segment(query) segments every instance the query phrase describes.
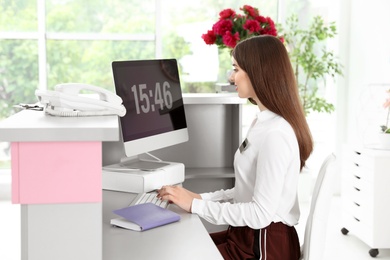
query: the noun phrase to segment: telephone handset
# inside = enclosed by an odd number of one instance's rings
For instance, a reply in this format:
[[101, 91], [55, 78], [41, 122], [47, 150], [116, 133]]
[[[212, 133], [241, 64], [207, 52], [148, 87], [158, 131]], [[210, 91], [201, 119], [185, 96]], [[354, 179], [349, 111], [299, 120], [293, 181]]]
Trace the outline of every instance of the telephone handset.
[[[40, 90], [36, 90], [35, 93], [40, 103], [44, 104], [46, 113], [57, 116], [65, 116], [69, 117], [74, 116], [116, 115], [123, 117], [126, 113], [126, 108], [123, 106], [121, 97], [105, 89], [87, 84], [77, 83], [63, 83], [55, 86], [55, 91]], [[98, 94], [98, 98], [88, 97], [85, 95], [80, 95], [80, 90], [88, 90], [95, 94]]]

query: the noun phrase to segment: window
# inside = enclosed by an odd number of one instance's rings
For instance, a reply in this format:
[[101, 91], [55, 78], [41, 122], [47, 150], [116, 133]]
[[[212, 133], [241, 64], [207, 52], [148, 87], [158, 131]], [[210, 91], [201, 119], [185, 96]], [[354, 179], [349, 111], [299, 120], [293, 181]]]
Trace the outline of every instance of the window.
[[194, 5], [189, 1], [155, 0], [136, 1], [132, 0], [97, 1], [53, 0], [40, 1], [22, 0], [16, 1], [0, 0], [0, 10], [3, 15], [0, 19], [1, 45], [0, 78], [1, 110], [0, 118], [4, 118], [15, 112], [12, 106], [19, 103], [36, 103], [34, 92], [36, 88], [51, 89], [58, 83], [71, 82], [83, 82], [114, 90], [110, 62], [117, 60], [164, 58], [175, 58], [179, 60], [184, 92], [215, 92], [215, 82], [227, 80], [226, 71], [230, 69], [230, 59], [228, 51], [220, 54], [215, 46], [207, 46], [201, 38], [216, 20], [220, 11], [228, 7], [236, 10], [244, 4], [252, 5], [258, 7], [261, 13], [277, 20], [277, 1], [223, 1], [203, 0]]
[[[245, 4], [257, 7], [262, 15], [269, 16], [276, 22], [282, 23], [287, 16], [294, 12], [299, 14], [301, 18], [311, 17], [315, 14], [327, 15], [336, 5], [335, 0], [320, 5], [318, 0], [305, 1], [301, 0], [200, 0], [195, 4], [191, 1], [163, 0], [103, 0], [99, 1], [87, 0], [83, 1], [69, 0], [0, 0], [0, 120], [16, 112], [13, 105], [20, 103], [33, 103], [37, 101], [34, 92], [37, 88], [44, 89], [52, 89], [57, 83], [74, 82], [87, 83], [114, 90], [111, 67], [111, 61], [118, 60], [164, 58], [178, 58], [184, 92], [216, 92], [216, 82], [227, 82], [227, 71], [232, 68], [228, 50], [218, 50], [216, 46], [207, 46], [200, 36], [208, 31], [216, 21], [221, 10], [231, 8], [237, 11]], [[1, 144], [6, 148], [0, 147], [0, 162], [8, 155], [8, 146]]]

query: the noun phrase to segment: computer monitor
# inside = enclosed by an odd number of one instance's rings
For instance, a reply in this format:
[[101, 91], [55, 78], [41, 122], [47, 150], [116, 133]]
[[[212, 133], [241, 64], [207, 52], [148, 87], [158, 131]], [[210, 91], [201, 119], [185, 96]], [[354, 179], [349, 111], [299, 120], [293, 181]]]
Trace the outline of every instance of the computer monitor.
[[126, 115], [120, 118], [121, 129], [124, 145], [125, 153], [127, 157], [132, 157], [155, 150], [188, 141], [188, 133], [179, 75], [177, 62], [176, 59], [159, 59], [155, 60], [144, 60], [116, 61], [112, 62], [112, 67], [116, 93], [123, 99], [123, 104], [126, 108]]

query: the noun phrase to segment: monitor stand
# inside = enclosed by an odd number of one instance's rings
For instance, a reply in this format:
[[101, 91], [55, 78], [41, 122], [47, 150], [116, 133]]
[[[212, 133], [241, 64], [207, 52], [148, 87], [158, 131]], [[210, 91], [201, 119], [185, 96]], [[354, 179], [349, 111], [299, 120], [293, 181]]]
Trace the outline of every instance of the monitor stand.
[[183, 183], [185, 178], [185, 169], [184, 164], [180, 163], [157, 160], [151, 160], [141, 159], [138, 157], [133, 158], [125, 158], [118, 163], [105, 166], [102, 169], [102, 188], [106, 190], [122, 191], [125, 192], [140, 193], [152, 191], [160, 188], [165, 185], [174, 185]]
[[131, 160], [125, 160], [120, 163], [120, 166], [124, 168], [132, 169], [136, 169], [144, 171], [153, 171], [163, 167], [169, 165], [169, 163], [161, 161], [162, 160], [157, 161], [145, 160], [138, 158], [139, 159]]

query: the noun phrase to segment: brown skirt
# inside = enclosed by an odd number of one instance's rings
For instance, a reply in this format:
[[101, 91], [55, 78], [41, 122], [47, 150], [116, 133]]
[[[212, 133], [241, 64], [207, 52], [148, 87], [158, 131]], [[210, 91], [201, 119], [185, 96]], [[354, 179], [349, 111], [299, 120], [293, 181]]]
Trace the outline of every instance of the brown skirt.
[[255, 230], [248, 227], [230, 227], [225, 231], [210, 234], [210, 235], [224, 259], [232, 259], [236, 260], [247, 259], [278, 260], [297, 260], [300, 256], [300, 248], [299, 239], [295, 229], [280, 222], [276, 223], [272, 222], [270, 225], [262, 229]]

